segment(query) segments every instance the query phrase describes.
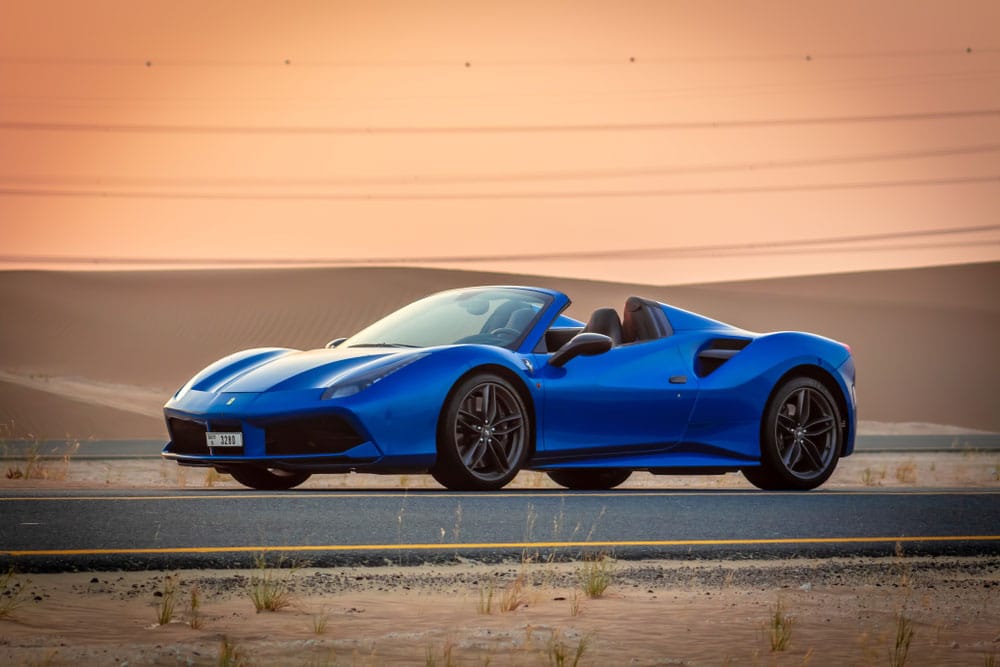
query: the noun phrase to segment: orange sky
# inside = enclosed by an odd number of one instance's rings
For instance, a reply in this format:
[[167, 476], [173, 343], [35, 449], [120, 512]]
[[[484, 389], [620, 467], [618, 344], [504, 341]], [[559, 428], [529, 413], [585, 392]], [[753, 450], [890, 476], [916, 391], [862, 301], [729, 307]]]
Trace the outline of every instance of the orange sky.
[[41, 258], [176, 260], [406, 260], [420, 264], [575, 276], [660, 284], [1000, 259], [1000, 4], [992, 0], [945, 2], [716, 2], [682, 2], [113, 2], [1, 2], [0, 13], [0, 267], [38, 266]]

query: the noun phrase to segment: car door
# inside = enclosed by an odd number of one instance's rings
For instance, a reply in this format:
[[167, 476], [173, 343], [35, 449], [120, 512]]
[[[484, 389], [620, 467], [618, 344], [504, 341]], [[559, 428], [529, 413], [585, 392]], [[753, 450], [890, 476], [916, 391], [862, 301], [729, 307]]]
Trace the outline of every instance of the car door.
[[619, 346], [596, 356], [578, 356], [559, 369], [545, 363], [546, 355], [539, 355], [543, 416], [537, 447], [540, 458], [586, 456], [600, 453], [641, 454], [667, 450], [683, 438], [697, 395], [697, 379], [683, 362], [675, 345], [667, 338]]

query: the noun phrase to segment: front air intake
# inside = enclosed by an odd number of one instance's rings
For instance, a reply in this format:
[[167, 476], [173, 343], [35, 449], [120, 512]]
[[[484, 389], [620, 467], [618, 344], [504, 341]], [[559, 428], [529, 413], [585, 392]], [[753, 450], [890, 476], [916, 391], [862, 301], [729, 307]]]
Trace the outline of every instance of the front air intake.
[[171, 441], [168, 447], [169, 452], [177, 454], [205, 455], [209, 454], [206, 437], [206, 424], [194, 421], [176, 418], [169, 418], [167, 423]]
[[336, 416], [322, 416], [270, 424], [265, 427], [265, 447], [267, 455], [316, 455], [341, 453], [363, 443], [365, 439], [344, 419]]

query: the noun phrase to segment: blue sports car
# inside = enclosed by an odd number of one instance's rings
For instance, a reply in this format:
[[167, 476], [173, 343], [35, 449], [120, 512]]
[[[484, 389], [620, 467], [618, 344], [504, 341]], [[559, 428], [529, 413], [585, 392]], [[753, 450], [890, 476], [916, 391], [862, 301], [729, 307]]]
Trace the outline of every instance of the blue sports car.
[[428, 473], [454, 491], [502, 489], [522, 469], [545, 471], [555, 482], [572, 489], [607, 489], [623, 483], [635, 469], [658, 474], [710, 474], [738, 471], [760, 489], [814, 489], [830, 477], [840, 457], [852, 454], [856, 426], [855, 369], [848, 346], [816, 335], [794, 332], [755, 334], [681, 309], [639, 297], [628, 297], [621, 315], [612, 308], [599, 308], [585, 324], [562, 314], [571, 301], [564, 293], [543, 288], [491, 286], [445, 291], [414, 302], [353, 335], [308, 352], [278, 347], [246, 350], [221, 359], [198, 373], [167, 402], [164, 409], [170, 439], [162, 455], [183, 465], [212, 467], [255, 489], [295, 488], [314, 473]]

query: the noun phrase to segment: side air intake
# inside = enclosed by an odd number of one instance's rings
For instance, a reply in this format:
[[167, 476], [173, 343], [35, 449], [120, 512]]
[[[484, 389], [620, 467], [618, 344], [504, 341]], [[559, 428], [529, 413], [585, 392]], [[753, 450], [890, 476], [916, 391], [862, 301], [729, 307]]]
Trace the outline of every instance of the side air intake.
[[705, 377], [711, 374], [749, 345], [752, 340], [741, 338], [721, 338], [711, 340], [697, 352], [696, 372], [699, 377]]

